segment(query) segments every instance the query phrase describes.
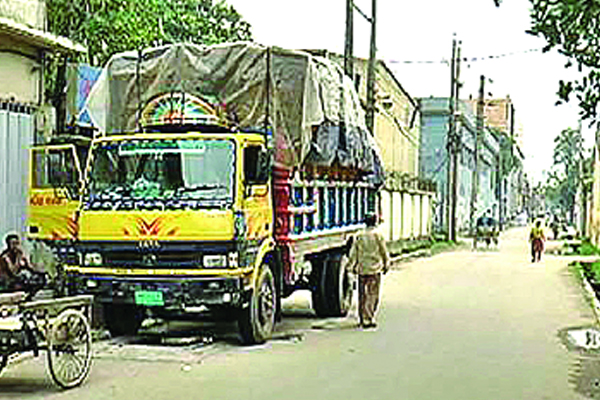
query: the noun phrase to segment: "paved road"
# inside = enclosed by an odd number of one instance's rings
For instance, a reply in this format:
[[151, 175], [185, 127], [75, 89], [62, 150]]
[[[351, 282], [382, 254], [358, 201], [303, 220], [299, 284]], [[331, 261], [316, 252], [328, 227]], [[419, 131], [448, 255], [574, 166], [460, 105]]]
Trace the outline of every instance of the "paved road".
[[276, 339], [263, 346], [239, 347], [231, 337], [216, 330], [216, 343], [206, 344], [197, 339], [175, 339], [165, 344], [103, 342], [96, 345], [96, 355], [90, 379], [81, 388], [66, 392], [55, 390], [44, 371], [44, 359], [40, 357], [10, 366], [0, 379], [0, 398], [39, 399], [237, 399], [490, 399], [579, 399], [600, 396], [600, 361], [596, 356], [568, 350], [559, 333], [566, 329], [593, 325], [593, 315], [575, 278], [569, 272], [565, 258], [546, 255], [540, 264], [531, 264], [528, 259], [525, 229], [515, 229], [503, 234], [500, 250], [460, 251], [400, 264], [384, 280], [379, 327], [375, 332], [356, 329], [354, 310], [350, 319], [317, 320], [308, 310], [309, 299], [306, 293], [299, 293], [286, 302], [287, 317], [278, 327]]

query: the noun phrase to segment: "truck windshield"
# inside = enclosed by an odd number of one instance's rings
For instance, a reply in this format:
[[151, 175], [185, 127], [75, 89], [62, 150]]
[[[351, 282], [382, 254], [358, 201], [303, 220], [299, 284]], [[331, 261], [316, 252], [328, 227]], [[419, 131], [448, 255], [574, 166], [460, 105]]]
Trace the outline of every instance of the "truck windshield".
[[97, 146], [94, 150], [90, 177], [88, 205], [94, 208], [138, 208], [141, 203], [143, 207], [178, 208], [196, 205], [204, 207], [214, 205], [222, 206], [233, 202], [235, 148], [233, 141], [222, 139], [180, 139], [174, 140], [160, 139], [111, 142]]

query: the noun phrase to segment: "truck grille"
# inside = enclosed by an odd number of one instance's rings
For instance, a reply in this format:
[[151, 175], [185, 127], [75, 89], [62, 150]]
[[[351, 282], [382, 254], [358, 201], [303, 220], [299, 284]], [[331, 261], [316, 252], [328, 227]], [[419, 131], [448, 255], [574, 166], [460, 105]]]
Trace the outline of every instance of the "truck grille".
[[231, 242], [194, 242], [190, 243], [172, 242], [155, 242], [154, 246], [148, 247], [140, 246], [136, 243], [102, 242], [81, 242], [78, 247], [79, 252], [83, 253], [82, 260], [86, 253], [99, 253], [102, 257], [102, 265], [108, 267], [143, 268], [197, 268], [201, 266], [204, 255], [215, 254], [226, 254], [235, 249], [235, 244]]
[[124, 266], [133, 267], [146, 267], [171, 268], [175, 267], [180, 268], [197, 267], [201, 265], [202, 259], [202, 253], [188, 253], [166, 252], [147, 252], [143, 253], [135, 252], [106, 252], [103, 257], [104, 263], [108, 266], [120, 267]]

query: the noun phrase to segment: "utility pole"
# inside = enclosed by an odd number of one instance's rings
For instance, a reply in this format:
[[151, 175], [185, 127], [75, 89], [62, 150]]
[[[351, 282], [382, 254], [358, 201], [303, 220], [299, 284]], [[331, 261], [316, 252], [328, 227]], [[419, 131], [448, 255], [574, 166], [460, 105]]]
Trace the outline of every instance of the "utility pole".
[[480, 75], [480, 82], [479, 97], [477, 105], [477, 124], [474, 148], [475, 167], [473, 173], [471, 202], [470, 215], [470, 219], [472, 226], [472, 234], [476, 236], [476, 212], [479, 183], [479, 151], [480, 141], [483, 136], [484, 118], [483, 114], [484, 110], [484, 89], [485, 79], [484, 75]]
[[458, 133], [457, 112], [457, 107], [459, 107], [460, 77], [460, 66], [461, 50], [460, 46], [461, 42], [459, 40], [457, 48], [457, 58], [455, 62], [456, 72], [455, 71], [454, 90], [454, 113], [450, 116], [453, 121], [452, 142], [452, 191], [451, 195], [453, 200], [451, 209], [452, 229], [451, 235], [452, 241], [456, 241], [457, 237], [456, 211], [457, 207], [458, 189], [458, 171], [460, 148], [460, 137]]
[[377, 0], [372, 0], [371, 25], [370, 55], [368, 64], [367, 79], [367, 99], [366, 122], [367, 128], [374, 136], [375, 114], [375, 95], [374, 91], [375, 87], [375, 76], [376, 54], [376, 6]]
[[447, 225], [447, 240], [450, 241], [454, 240], [453, 232], [455, 232], [452, 210], [455, 200], [451, 194], [453, 191], [453, 156], [454, 122], [455, 106], [454, 102], [455, 94], [455, 71], [456, 47], [456, 39], [453, 39], [452, 44], [452, 56], [450, 65], [451, 73], [451, 94], [449, 100], [449, 112], [447, 142], [447, 183], [445, 205], [445, 210]]
[[346, 24], [345, 41], [344, 64], [344, 70], [346, 75], [348, 75], [354, 82], [353, 61], [353, 10], [353, 0], [346, 0]]

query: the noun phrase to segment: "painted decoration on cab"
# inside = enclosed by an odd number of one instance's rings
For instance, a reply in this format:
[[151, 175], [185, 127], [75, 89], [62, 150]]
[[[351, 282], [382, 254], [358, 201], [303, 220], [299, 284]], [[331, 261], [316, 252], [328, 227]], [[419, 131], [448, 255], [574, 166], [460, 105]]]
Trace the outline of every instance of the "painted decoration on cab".
[[193, 95], [178, 92], [160, 95], [149, 101], [142, 112], [141, 117], [140, 124], [145, 127], [169, 124], [182, 124], [216, 125], [225, 126], [214, 107], [207, 102]]
[[[135, 227], [133, 231], [124, 226], [123, 230], [124, 236], [129, 236], [152, 237], [156, 236], [161, 235], [164, 227], [164, 218], [160, 217], [157, 217], [149, 221], [148, 221], [142, 217], [137, 217]], [[177, 234], [180, 228], [175, 227], [165, 232], [166, 236], [173, 236]]]

